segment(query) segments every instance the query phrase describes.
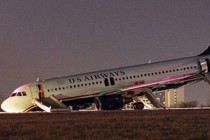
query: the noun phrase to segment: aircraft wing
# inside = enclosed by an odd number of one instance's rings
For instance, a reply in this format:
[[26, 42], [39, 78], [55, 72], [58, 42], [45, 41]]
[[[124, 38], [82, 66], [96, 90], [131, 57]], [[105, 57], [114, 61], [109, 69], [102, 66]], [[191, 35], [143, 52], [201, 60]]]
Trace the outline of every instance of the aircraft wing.
[[125, 87], [119, 88], [121, 89], [117, 89], [106, 91], [105, 91], [98, 93], [98, 96], [109, 95], [118, 94], [122, 92], [130, 91], [138, 89], [150, 89], [150, 90], [154, 88], [163, 87], [166, 85], [171, 84], [175, 84], [183, 82], [184, 84], [184, 82], [195, 81], [200, 80], [200, 78], [197, 74], [197, 76], [193, 75], [195, 76], [189, 75], [185, 75], [181, 76], [171, 77], [166, 77], [160, 80], [154, 81], [152, 82], [142, 83], [142, 81], [137, 84]]
[[[135, 85], [130, 86], [120, 89], [122, 92], [138, 89], [142, 89], [142, 91], [146, 97], [155, 107], [160, 108], [164, 108], [165, 110], [165, 105], [164, 105], [159, 101], [158, 101], [152, 92], [152, 89], [155, 88], [157, 89], [159, 87], [163, 87], [170, 84], [174, 84], [183, 82], [183, 83], [191, 81], [195, 81], [199, 79], [200, 76], [196, 75], [198, 76], [186, 75], [182, 75], [184, 76], [168, 77], [167, 77], [157, 81], [151, 82]], [[136, 96], [138, 96], [137, 94]]]
[[130, 86], [120, 89], [122, 91], [126, 91], [133, 90], [141, 88], [151, 88], [155, 87], [159, 85], [166, 85], [172, 83], [176, 83], [188, 78], [192, 76], [190, 75], [182, 75], [184, 76], [169, 77], [164, 78], [160, 80], [146, 83], [134, 85]]

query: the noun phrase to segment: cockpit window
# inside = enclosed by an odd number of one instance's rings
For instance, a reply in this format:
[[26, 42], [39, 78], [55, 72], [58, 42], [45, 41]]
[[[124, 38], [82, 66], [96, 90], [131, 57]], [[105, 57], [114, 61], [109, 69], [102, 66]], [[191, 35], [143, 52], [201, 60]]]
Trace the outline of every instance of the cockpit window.
[[19, 96], [27, 96], [26, 92], [22, 91], [24, 92], [12, 93], [10, 97]]
[[22, 92], [22, 95], [25, 96], [26, 96], [26, 92]]
[[22, 96], [21, 92], [19, 92], [18, 91], [17, 96]]
[[16, 96], [17, 93], [12, 93], [11, 97]]

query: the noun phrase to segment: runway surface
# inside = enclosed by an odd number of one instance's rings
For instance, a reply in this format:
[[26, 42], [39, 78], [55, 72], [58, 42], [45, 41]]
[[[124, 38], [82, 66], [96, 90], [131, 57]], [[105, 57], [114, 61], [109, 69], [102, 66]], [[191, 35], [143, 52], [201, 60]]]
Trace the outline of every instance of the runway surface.
[[210, 139], [210, 109], [179, 109], [177, 110], [150, 110], [136, 111], [132, 110], [128, 111], [127, 110], [121, 111], [89, 111], [73, 112], [51, 113], [36, 112], [32, 113], [4, 113], [0, 114], [0, 139], [101, 139], [99, 140], [108, 139]]

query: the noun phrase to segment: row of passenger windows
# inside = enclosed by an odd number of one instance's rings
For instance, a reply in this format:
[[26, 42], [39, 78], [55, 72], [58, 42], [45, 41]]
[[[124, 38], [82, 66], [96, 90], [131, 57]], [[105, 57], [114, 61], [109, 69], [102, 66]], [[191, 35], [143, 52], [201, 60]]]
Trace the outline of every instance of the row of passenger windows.
[[150, 76], [159, 75], [167, 73], [178, 72], [188, 70], [196, 69], [198, 67], [194, 66], [190, 66], [192, 67], [186, 67], [177, 69], [169, 70], [162, 71], [156, 72], [147, 73], [139, 75], [136, 75], [119, 78], [115, 78], [115, 81], [118, 81], [119, 79], [119, 81], [127, 79], [133, 79], [137, 78]]
[[187, 67], [176, 69], [162, 71], [156, 72], [147, 73], [143, 74], [130, 76], [115, 78], [114, 80], [113, 77], [109, 77], [111, 78], [108, 80], [108, 77], [107, 79], [106, 77], [104, 82], [100, 81], [93, 82], [82, 84], [77, 84], [64, 87], [60, 87], [52, 89], [48, 89], [48, 92], [53, 91], [51, 92], [56, 91], [68, 89], [77, 88], [88, 86], [101, 84], [105, 83], [105, 86], [109, 85], [109, 81], [110, 79], [110, 85], [115, 85], [115, 81], [119, 81], [123, 80], [134, 79], [142, 77], [144, 77], [158, 75], [169, 73], [182, 71], [195, 69], [198, 67], [196, 66], [190, 66], [192, 67]]
[[88, 86], [101, 84], [104, 82], [100, 81], [95, 81], [97, 82], [93, 82], [82, 84], [72, 85], [64, 87], [60, 87], [52, 89], [48, 89], [48, 92], [52, 91], [56, 91], [68, 89], [71, 88], [69, 89], [83, 87]]
[[11, 97], [18, 96], [26, 96], [27, 95], [26, 92], [16, 92], [18, 93], [13, 93], [12, 92]]

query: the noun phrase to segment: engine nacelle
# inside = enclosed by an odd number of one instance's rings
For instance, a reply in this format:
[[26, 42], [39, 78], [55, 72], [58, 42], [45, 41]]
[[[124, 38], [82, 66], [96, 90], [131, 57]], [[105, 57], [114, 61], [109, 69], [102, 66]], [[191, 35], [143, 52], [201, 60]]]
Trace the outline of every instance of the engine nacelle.
[[118, 109], [122, 108], [124, 104], [128, 103], [133, 101], [132, 98], [128, 98], [124, 97], [120, 94], [115, 94], [117, 95], [110, 95], [97, 97], [94, 102], [95, 102], [96, 108], [100, 110], [111, 110]]

